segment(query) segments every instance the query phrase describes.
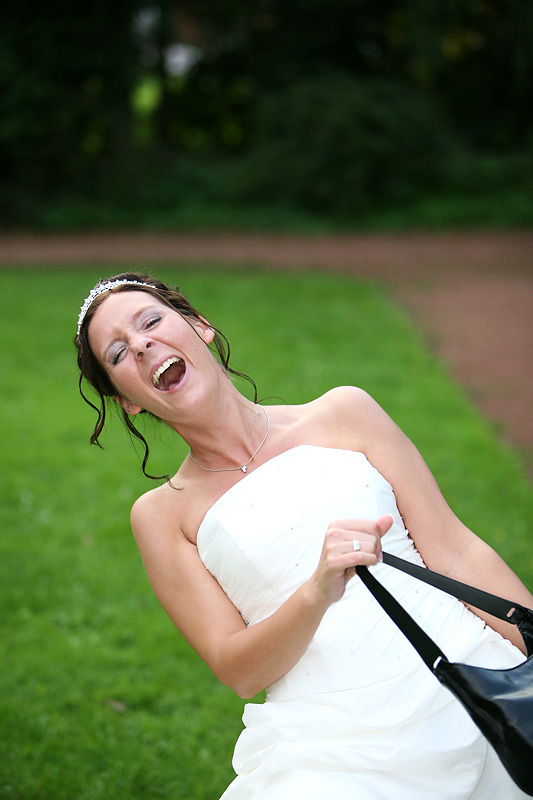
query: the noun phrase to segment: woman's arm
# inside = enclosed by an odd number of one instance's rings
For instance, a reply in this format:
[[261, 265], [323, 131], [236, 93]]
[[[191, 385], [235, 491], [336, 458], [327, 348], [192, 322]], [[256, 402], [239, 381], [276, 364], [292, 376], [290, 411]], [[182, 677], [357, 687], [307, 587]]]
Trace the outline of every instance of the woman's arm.
[[[390, 527], [392, 519], [387, 516], [377, 522], [352, 520], [333, 522], [327, 531], [322, 555], [316, 572], [270, 617], [247, 628], [241, 616], [200, 560], [196, 546], [186, 539], [175, 523], [175, 509], [172, 514], [148, 493], [139, 499], [132, 509], [132, 527], [153, 589], [163, 607], [176, 626], [220, 680], [245, 698], [251, 697], [280, 678], [297, 663], [309, 644], [327, 608], [342, 596], [347, 582], [353, 575], [357, 564], [375, 565], [380, 551], [380, 537]], [[353, 552], [353, 539], [361, 540], [361, 551]]]
[[[413, 444], [375, 401], [363, 391], [349, 386], [332, 391], [330, 401], [336, 405], [336, 419], [340, 420], [345, 431], [357, 432], [354, 449], [361, 448], [375, 467], [389, 482], [393, 488], [403, 520], [426, 564], [429, 568], [528, 607], [533, 607], [533, 597], [523, 584], [493, 549], [477, 536], [458, 519], [446, 503], [429, 469]], [[488, 624], [524, 651], [524, 644], [517, 627], [475, 610]]]

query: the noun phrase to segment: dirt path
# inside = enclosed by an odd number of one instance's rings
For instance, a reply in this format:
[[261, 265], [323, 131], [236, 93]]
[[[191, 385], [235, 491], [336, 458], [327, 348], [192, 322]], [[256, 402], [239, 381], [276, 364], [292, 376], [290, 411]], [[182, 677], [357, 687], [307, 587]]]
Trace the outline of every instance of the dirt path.
[[384, 282], [421, 326], [432, 349], [447, 362], [452, 373], [466, 388], [479, 408], [499, 426], [502, 436], [522, 448], [529, 474], [533, 476], [533, 423], [531, 414], [533, 395], [533, 232], [499, 232], [495, 233], [458, 233], [308, 237], [296, 236], [224, 235], [183, 235], [144, 233], [85, 234], [57, 236], [22, 236], [0, 235], [0, 265], [59, 264], [72, 267], [86, 263], [133, 263], [142, 268], [157, 262], [187, 260], [268, 264], [279, 269], [327, 268]]

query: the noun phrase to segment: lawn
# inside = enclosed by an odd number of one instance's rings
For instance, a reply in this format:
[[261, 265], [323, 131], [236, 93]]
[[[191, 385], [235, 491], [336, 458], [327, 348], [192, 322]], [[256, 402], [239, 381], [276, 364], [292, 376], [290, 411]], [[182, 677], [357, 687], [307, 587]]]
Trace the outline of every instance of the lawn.
[[[1, 590], [0, 797], [4, 800], [123, 800], [131, 799], [216, 800], [232, 778], [231, 752], [240, 728], [243, 702], [218, 683], [170, 624], [154, 599], [128, 527], [129, 508], [137, 495], [152, 485], [141, 473], [139, 459], [119, 422], [113, 422], [104, 438], [104, 452], [88, 445], [94, 414], [78, 397], [73, 337], [79, 305], [97, 278], [114, 273], [114, 268], [97, 267], [67, 270], [7, 270], [0, 273], [3, 476], [2, 487]], [[498, 440], [495, 430], [473, 409], [466, 396], [426, 348], [417, 330], [382, 288], [356, 280], [314, 272], [285, 275], [255, 268], [218, 269], [216, 265], [167, 267], [156, 273], [180, 286], [190, 298], [231, 340], [233, 365], [255, 377], [261, 398], [280, 397], [288, 403], [305, 402], [336, 384], [357, 384], [370, 391], [419, 446], [456, 513], [499, 551], [529, 586], [533, 585], [533, 498], [517, 454]], [[186, 451], [176, 438], [148, 422], [146, 431], [155, 448], [149, 467], [156, 475], [173, 470]]]

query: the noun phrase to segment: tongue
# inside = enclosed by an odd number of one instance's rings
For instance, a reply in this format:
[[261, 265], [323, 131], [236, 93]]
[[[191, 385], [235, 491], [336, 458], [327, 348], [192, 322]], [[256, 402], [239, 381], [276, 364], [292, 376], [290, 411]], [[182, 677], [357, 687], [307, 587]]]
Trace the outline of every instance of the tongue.
[[168, 368], [164, 372], [160, 379], [159, 388], [165, 391], [169, 390], [179, 383], [184, 373], [184, 365], [182, 361], [178, 363], [174, 363]]

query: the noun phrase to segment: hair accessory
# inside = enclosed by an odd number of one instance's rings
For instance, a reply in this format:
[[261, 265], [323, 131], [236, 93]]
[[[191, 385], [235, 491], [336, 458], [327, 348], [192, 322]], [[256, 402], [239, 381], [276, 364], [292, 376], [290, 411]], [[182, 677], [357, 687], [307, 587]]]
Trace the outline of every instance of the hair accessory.
[[248, 471], [248, 466], [253, 459], [257, 454], [263, 445], [267, 438], [270, 430], [270, 419], [267, 410], [263, 406], [259, 406], [263, 411], [265, 415], [267, 423], [267, 427], [266, 432], [261, 442], [248, 461], [243, 466], [230, 468], [220, 468], [214, 469], [205, 467], [189, 452], [191, 459], [203, 470], [212, 472], [233, 471], [241, 470], [244, 474]]
[[82, 324], [88, 310], [96, 298], [102, 294], [111, 290], [120, 285], [134, 285], [143, 286], [156, 289], [155, 286], [140, 281], [124, 279], [119, 279], [117, 280], [107, 281], [100, 284], [93, 288], [82, 305], [78, 319], [77, 334], [79, 336]]

